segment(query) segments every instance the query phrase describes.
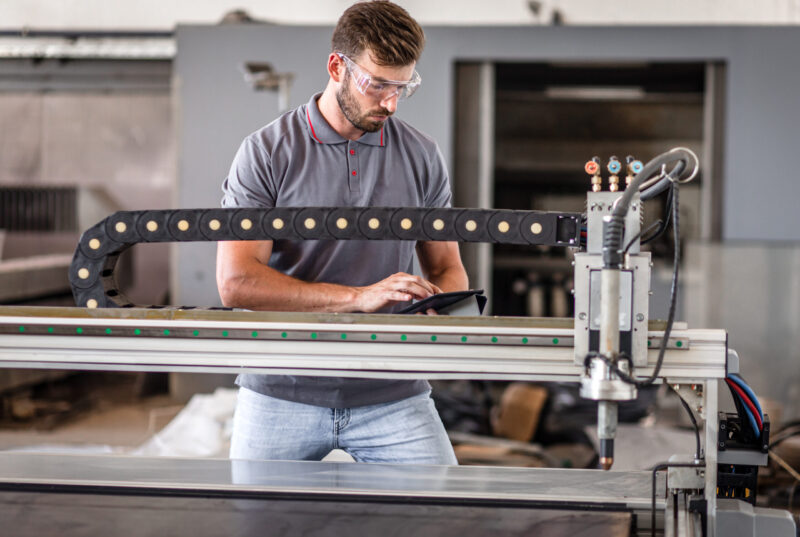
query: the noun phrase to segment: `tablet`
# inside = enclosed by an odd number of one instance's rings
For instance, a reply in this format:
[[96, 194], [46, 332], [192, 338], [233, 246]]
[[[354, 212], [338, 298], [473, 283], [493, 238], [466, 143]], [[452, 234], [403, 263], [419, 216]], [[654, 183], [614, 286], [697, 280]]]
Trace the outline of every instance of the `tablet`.
[[459, 291], [435, 294], [429, 297], [414, 303], [398, 312], [404, 314], [414, 314], [420, 312], [424, 313], [429, 309], [433, 309], [438, 312], [455, 305], [460, 302], [468, 300], [476, 300], [479, 313], [483, 313], [482, 312], [487, 300], [482, 289], [476, 290]]

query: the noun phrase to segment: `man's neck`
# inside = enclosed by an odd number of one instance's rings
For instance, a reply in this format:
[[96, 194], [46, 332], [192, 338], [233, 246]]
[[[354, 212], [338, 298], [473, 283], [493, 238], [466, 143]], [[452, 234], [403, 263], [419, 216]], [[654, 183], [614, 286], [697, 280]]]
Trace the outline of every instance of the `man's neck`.
[[365, 133], [351, 124], [344, 115], [338, 103], [335, 93], [335, 90], [330, 83], [324, 91], [317, 102], [318, 107], [323, 117], [334, 130], [342, 137], [349, 140], [357, 140]]

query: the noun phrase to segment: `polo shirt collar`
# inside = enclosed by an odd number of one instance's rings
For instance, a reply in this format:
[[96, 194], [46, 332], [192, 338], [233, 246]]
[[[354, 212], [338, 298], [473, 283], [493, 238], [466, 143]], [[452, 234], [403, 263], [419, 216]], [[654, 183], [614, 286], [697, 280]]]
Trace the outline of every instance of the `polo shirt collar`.
[[[306, 122], [309, 134], [316, 142], [324, 144], [334, 144], [347, 142], [348, 140], [339, 135], [328, 123], [320, 112], [317, 102], [322, 93], [317, 93], [311, 97], [306, 106], [305, 113]], [[364, 133], [356, 142], [376, 146], [385, 146], [384, 127], [380, 131]], [[390, 117], [387, 121], [391, 121]]]

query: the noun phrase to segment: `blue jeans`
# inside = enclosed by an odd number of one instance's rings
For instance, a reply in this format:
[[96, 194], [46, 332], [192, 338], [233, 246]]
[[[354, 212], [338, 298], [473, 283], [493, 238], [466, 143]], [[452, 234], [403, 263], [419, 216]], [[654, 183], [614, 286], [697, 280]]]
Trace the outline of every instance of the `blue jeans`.
[[292, 402], [266, 396], [245, 388], [240, 388], [234, 418], [230, 455], [231, 459], [270, 460], [320, 460], [333, 449], [340, 449], [348, 453], [358, 462], [456, 465], [457, 461], [447, 435], [428, 391], [402, 400], [382, 404], [342, 409], [335, 409]]

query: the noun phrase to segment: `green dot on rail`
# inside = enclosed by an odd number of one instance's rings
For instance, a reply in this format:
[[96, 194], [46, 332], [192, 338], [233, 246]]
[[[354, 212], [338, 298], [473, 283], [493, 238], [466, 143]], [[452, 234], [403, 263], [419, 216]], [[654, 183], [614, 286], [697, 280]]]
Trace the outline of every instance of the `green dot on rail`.
[[652, 341], [648, 340], [647, 342], [647, 346], [650, 347], [652, 345]]
[[676, 346], [680, 348], [683, 344], [682, 341], [677, 341], [676, 344]]
[[347, 335], [346, 333], [342, 333], [340, 337], [341, 337], [342, 340], [346, 340], [347, 339]]
[[528, 338], [527, 337], [523, 337], [522, 339], [522, 343], [525, 344], [529, 343], [528, 342]]
[[228, 331], [223, 331], [222, 334], [223, 337], [228, 337], [229, 334]]
[[21, 333], [25, 331], [25, 327], [24, 326], [20, 326], [19, 328], [19, 332]]
[[288, 334], [286, 332], [282, 332], [281, 335], [282, 338], [287, 338]]
[[557, 338], [553, 338], [552, 343], [557, 345], [559, 343], [559, 339]]
[[199, 330], [195, 330], [191, 333], [195, 336], [199, 336]]
[[467, 336], [462, 336], [461, 339], [462, 342], [467, 342], [468, 339]]
[[254, 338], [258, 337], [258, 332], [254, 331], [251, 334], [252, 337]]
[[369, 337], [373, 340], [376, 340], [377, 339], [377, 335], [375, 334], [373, 334]]
[[494, 343], [498, 342], [498, 338], [495, 336], [494, 335], [491, 339], [492, 342]]
[[52, 333], [54, 332], [54, 328], [52, 327], [48, 327], [47, 329], [48, 333]]
[[112, 333], [112, 329], [110, 328], [106, 328], [105, 331], [105, 333], [110, 335]]
[[317, 333], [313, 332], [312, 332], [310, 336], [312, 340], [317, 338]]
[[406, 341], [407, 340], [407, 336], [404, 334], [402, 334], [400, 338], [402, 341]]
[[76, 332], [77, 334], [81, 334], [83, 333], [83, 329], [81, 327], [77, 327], [79, 328], [76, 328]]
[[140, 335], [141, 334], [141, 330], [137, 328], [137, 329], [134, 330], [134, 334], [136, 335]]
[[168, 329], [166, 329], [163, 331], [164, 335], [170, 335], [170, 330]]
[[431, 335], [430, 339], [434, 342], [437, 341], [437, 336], [435, 335]]

